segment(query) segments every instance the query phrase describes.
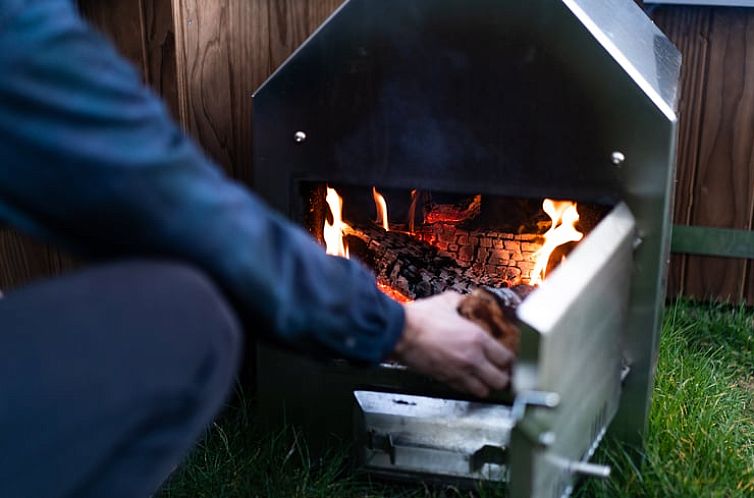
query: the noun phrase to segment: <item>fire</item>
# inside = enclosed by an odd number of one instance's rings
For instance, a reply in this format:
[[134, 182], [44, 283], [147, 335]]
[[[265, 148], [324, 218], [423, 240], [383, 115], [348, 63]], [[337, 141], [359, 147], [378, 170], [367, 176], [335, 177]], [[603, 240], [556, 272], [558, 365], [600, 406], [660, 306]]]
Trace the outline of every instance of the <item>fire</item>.
[[544, 280], [551, 255], [556, 248], [566, 243], [579, 241], [585, 236], [574, 227], [579, 217], [576, 203], [569, 201], [557, 201], [550, 199], [546, 199], [543, 203], [543, 210], [552, 218], [552, 226], [544, 236], [545, 242], [541, 248], [535, 253], [536, 261], [535, 266], [531, 274], [530, 285], [539, 285]]
[[408, 225], [408, 230], [409, 234], [415, 234], [415, 220], [416, 208], [418, 197], [418, 191], [414, 188], [411, 192], [411, 201], [409, 210]]
[[347, 224], [343, 222], [342, 216], [343, 200], [334, 189], [327, 187], [326, 202], [330, 210], [333, 219], [332, 223], [328, 222], [325, 218], [323, 232], [323, 237], [325, 241], [326, 249], [327, 254], [342, 257], [349, 258], [348, 247], [344, 239], [343, 234], [346, 229], [350, 228]]
[[382, 226], [385, 231], [389, 231], [388, 215], [387, 206], [386, 202], [383, 196], [377, 191], [375, 187], [372, 187], [372, 193], [377, 213], [376, 223]]

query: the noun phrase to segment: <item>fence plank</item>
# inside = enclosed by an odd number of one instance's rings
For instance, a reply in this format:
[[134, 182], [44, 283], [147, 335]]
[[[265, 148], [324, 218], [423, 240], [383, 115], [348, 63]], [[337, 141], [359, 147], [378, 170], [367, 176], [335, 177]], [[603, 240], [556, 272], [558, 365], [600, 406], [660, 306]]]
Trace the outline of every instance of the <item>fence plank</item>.
[[178, 97], [175, 36], [173, 14], [171, 0], [142, 0], [143, 8], [144, 36], [143, 40], [144, 46], [146, 79], [155, 91], [162, 97], [171, 113], [177, 120], [179, 116], [178, 107]]
[[[710, 34], [709, 69], [703, 118], [704, 126], [700, 146], [700, 162], [694, 192], [695, 199], [691, 221], [695, 225], [743, 229], [751, 228], [751, 215], [754, 203], [754, 124], [754, 14], [746, 9], [714, 9]], [[717, 258], [703, 258], [689, 257], [686, 279], [687, 294], [700, 298], [714, 297], [739, 301], [743, 298], [747, 265], [746, 261]]]
[[[685, 225], [690, 223], [694, 197], [694, 188], [699, 160], [700, 140], [703, 128], [702, 115], [704, 107], [704, 93], [708, 59], [708, 39], [710, 34], [712, 9], [700, 7], [662, 7], [653, 11], [652, 16], [656, 23], [676, 45], [683, 55], [683, 62], [681, 78], [681, 98], [679, 102], [679, 136], [677, 156], [677, 169], [675, 189], [674, 223]], [[668, 295], [674, 297], [683, 293], [687, 261], [687, 255], [674, 255], [671, 260], [668, 282]]]
[[147, 74], [145, 46], [143, 42], [144, 38], [144, 25], [142, 1], [127, 1], [79, 0], [78, 4], [81, 14], [116, 45], [121, 54], [134, 63], [145, 76]]
[[266, 0], [221, 0], [210, 2], [198, 0], [173, 0], [176, 30], [178, 87], [180, 115], [185, 128], [197, 139], [211, 156], [236, 178], [248, 181], [251, 177], [251, 94], [270, 72], [268, 4]]

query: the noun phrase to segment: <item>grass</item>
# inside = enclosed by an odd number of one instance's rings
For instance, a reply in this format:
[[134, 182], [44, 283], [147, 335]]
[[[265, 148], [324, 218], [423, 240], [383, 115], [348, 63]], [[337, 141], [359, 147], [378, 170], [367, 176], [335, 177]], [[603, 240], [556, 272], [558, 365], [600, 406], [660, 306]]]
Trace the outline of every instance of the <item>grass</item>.
[[[632, 450], [609, 442], [596, 458], [613, 465], [613, 478], [608, 481], [589, 480], [575, 492], [580, 498], [661, 497], [754, 497], [754, 313], [748, 309], [680, 302], [668, 307], [663, 329], [653, 403], [642, 463], [637, 469], [628, 456]], [[240, 395], [228, 412], [212, 427], [187, 461], [163, 488], [157, 498], [248, 498], [252, 497], [291, 498], [375, 498], [382, 497], [435, 498], [466, 497], [470, 494], [453, 488], [432, 489], [421, 486], [397, 487], [355, 479], [346, 472], [346, 451], [339, 449], [317, 461], [311, 462], [304, 442], [295, 430], [289, 429], [277, 434], [262, 434], [255, 426], [250, 403]], [[506, 492], [487, 486], [477, 494], [482, 498], [503, 498]]]

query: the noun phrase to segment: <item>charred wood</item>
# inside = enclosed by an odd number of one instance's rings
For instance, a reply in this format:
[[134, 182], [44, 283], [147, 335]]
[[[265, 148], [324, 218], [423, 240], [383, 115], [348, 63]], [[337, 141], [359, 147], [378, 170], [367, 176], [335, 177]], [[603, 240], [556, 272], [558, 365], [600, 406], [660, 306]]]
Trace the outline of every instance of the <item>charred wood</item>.
[[440, 255], [437, 249], [405, 233], [385, 230], [372, 225], [352, 226], [346, 233], [351, 255], [361, 260], [373, 270], [379, 283], [389, 286], [412, 300], [428, 297], [450, 290], [466, 294], [481, 286], [487, 285], [492, 287], [504, 285], [504, 281], [495, 283], [491, 277], [480, 275], [470, 268], [461, 266], [452, 258]]

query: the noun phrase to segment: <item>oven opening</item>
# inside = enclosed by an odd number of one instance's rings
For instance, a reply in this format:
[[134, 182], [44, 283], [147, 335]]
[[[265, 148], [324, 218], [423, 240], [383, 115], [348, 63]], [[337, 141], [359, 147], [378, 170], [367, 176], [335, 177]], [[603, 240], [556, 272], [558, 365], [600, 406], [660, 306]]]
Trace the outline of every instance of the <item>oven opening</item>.
[[609, 207], [570, 200], [513, 198], [475, 193], [451, 193], [414, 189], [394, 189], [381, 187], [302, 182], [299, 188], [303, 202], [303, 221], [307, 229], [326, 249], [328, 254], [359, 260], [373, 272], [382, 291], [399, 302], [407, 302], [451, 290], [466, 294], [478, 288], [495, 289], [510, 288], [523, 298], [541, 284], [548, 276], [591, 231], [609, 211]]

